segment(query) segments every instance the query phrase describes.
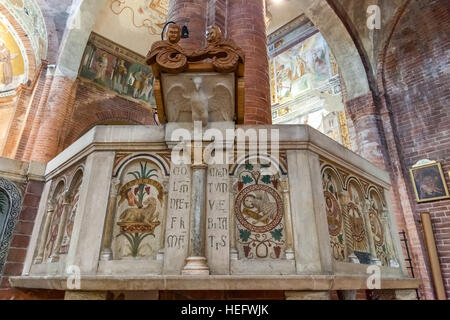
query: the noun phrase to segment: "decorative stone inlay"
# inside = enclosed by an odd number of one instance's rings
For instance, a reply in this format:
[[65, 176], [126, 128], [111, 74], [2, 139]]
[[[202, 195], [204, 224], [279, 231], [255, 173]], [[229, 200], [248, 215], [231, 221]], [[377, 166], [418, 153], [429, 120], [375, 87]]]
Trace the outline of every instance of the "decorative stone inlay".
[[253, 259], [285, 259], [286, 233], [284, 219], [284, 207], [281, 195], [280, 177], [279, 174], [273, 174], [266, 172], [268, 166], [257, 164], [245, 164], [238, 169], [235, 176], [239, 179], [232, 188], [235, 194], [234, 211], [236, 226], [237, 250], [238, 248], [240, 258]]

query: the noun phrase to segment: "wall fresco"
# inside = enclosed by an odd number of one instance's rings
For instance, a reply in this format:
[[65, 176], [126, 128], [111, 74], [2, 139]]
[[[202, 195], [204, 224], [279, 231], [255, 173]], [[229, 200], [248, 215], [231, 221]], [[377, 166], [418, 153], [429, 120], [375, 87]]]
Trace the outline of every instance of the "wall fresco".
[[2, 5], [4, 5], [23, 28], [30, 40], [38, 65], [42, 59], [46, 59], [47, 55], [48, 37], [44, 18], [38, 4], [37, 4], [35, 0], [8, 0], [2, 1]]
[[271, 58], [269, 63], [271, 82], [272, 117], [274, 124], [307, 124], [324, 133], [338, 142], [347, 146], [348, 142], [345, 136], [346, 124], [339, 120], [344, 112], [337, 64], [323, 36], [307, 24], [294, 29], [281, 37], [270, 39], [274, 41], [269, 45], [269, 54]]
[[85, 51], [79, 73], [80, 77], [113, 91], [122, 96], [137, 102], [156, 107], [153, 91], [153, 84], [154, 78], [150, 69], [144, 62], [144, 58], [110, 42], [98, 35], [92, 34]]
[[16, 88], [27, 80], [26, 77], [25, 63], [21, 48], [20, 49], [19, 43], [9, 29], [6, 24], [0, 21], [0, 92], [12, 90]]

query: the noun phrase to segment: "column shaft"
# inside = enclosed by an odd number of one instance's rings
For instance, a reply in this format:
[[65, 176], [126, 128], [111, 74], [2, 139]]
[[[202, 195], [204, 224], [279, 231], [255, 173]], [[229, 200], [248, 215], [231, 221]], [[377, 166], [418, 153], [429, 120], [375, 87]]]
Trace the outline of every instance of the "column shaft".
[[180, 40], [180, 45], [188, 50], [193, 50], [201, 48], [205, 43], [206, 21], [206, 14], [207, 0], [171, 0], [169, 7], [168, 21], [173, 21], [181, 26], [186, 25], [189, 30], [189, 38]]
[[242, 48], [246, 55], [245, 68], [245, 124], [272, 124], [271, 113], [269, 67], [264, 5], [264, 0], [232, 0], [228, 2], [228, 35], [232, 39]]

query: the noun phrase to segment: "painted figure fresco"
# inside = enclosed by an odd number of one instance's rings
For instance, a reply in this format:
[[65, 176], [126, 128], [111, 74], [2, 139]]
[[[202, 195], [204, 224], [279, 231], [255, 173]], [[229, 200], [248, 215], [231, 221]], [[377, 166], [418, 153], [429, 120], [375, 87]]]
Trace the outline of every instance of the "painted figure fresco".
[[274, 175], [265, 172], [268, 166], [261, 164], [247, 164], [240, 167], [235, 175], [238, 180], [234, 185], [233, 189], [235, 196], [234, 211], [236, 222], [236, 230], [237, 248], [240, 257], [247, 259], [284, 259], [285, 239], [283, 201], [279, 191], [279, 174]]
[[275, 55], [271, 58], [269, 63], [271, 82], [271, 101], [273, 109], [273, 124], [303, 124], [308, 125], [320, 131], [336, 141], [345, 145], [346, 140], [343, 136], [346, 129], [346, 124], [342, 127], [339, 115], [344, 111], [337, 63], [330, 51], [324, 38], [320, 33], [316, 33], [305, 40], [300, 40], [304, 33], [301, 29], [295, 29], [273, 44], [268, 47]]
[[30, 42], [34, 54], [37, 61], [40, 61], [47, 58], [47, 46], [48, 38], [45, 21], [37, 1], [33, 0], [7, 0], [1, 2], [15, 19], [21, 26], [25, 32], [27, 37]]
[[164, 206], [163, 199], [163, 188], [160, 182], [161, 176], [160, 169], [152, 162], [143, 159], [132, 163], [126, 167], [122, 176], [116, 215], [116, 220], [114, 232], [114, 259], [118, 260], [130, 258], [155, 258], [159, 248], [159, 240], [161, 232], [161, 220]]
[[88, 43], [82, 61], [80, 72], [80, 77], [90, 80], [97, 84], [112, 90], [121, 95], [131, 99], [146, 103], [152, 106], [156, 105], [153, 93], [153, 84], [154, 78], [149, 67], [145, 65], [123, 59], [97, 47], [93, 43]]
[[331, 76], [330, 54], [326, 42], [320, 34], [316, 34], [305, 41], [285, 51], [274, 58], [276, 83], [277, 87], [277, 92], [276, 97], [278, 104], [294, 98], [306, 90], [316, 88], [321, 85], [321, 82], [327, 81]]
[[14, 38], [4, 25], [0, 22], [0, 92], [11, 90], [19, 86], [25, 79], [25, 69], [23, 57], [20, 51], [18, 44]]

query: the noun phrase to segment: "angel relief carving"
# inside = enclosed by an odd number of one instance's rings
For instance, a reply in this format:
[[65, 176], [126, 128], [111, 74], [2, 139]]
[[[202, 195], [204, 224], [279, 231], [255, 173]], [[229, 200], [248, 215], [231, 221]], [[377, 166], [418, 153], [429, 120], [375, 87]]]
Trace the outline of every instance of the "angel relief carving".
[[177, 78], [177, 82], [173, 83], [167, 93], [166, 98], [168, 109], [168, 120], [171, 122], [188, 122], [201, 121], [204, 127], [209, 122], [230, 121], [234, 121], [234, 102], [232, 90], [228, 81], [216, 82], [222, 78], [226, 80], [233, 80], [222, 76], [208, 76], [197, 75], [199, 76]]

